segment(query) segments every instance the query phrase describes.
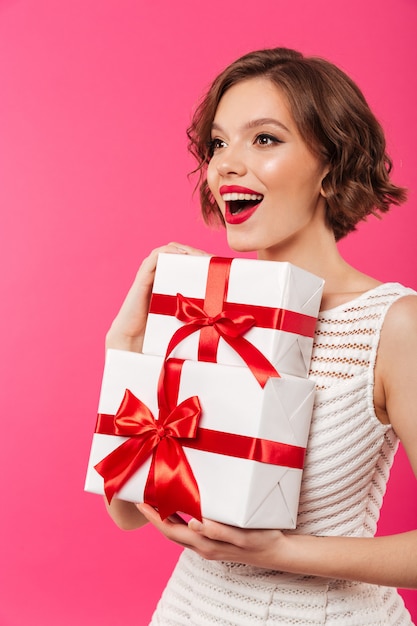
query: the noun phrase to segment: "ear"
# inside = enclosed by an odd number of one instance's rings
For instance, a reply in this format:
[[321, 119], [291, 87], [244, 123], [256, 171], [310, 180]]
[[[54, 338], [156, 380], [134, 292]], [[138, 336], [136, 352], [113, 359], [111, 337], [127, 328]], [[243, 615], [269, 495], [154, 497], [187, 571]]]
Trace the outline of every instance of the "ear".
[[320, 195], [325, 198], [327, 197], [327, 194], [323, 187], [323, 184], [326, 178], [330, 171], [330, 166], [328, 165], [324, 168], [321, 186], [320, 189]]

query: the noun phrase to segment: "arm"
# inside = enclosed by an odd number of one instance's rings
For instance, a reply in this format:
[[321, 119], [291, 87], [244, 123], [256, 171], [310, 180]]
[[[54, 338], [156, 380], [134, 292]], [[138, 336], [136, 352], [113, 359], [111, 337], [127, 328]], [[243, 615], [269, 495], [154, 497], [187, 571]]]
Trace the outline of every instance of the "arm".
[[[178, 243], [171, 243], [165, 246], [155, 249], [144, 259], [138, 271], [135, 279], [123, 303], [106, 336], [106, 348], [141, 352], [156, 266], [158, 253], [189, 254], [197, 255], [207, 253]], [[108, 512], [117, 525], [124, 530], [130, 530], [141, 527], [148, 521], [139, 511], [133, 503], [120, 500], [114, 498], [110, 505], [105, 501]]]
[[[146, 505], [139, 505], [140, 511], [169, 538], [191, 548], [205, 558], [218, 560], [233, 561], [292, 573], [358, 581], [407, 588], [417, 588], [417, 530], [385, 537], [369, 538], [335, 537], [317, 537], [283, 533], [277, 530], [242, 530], [207, 520], [201, 524], [194, 519], [186, 526], [169, 521], [162, 522], [154, 510]], [[385, 321], [381, 337], [375, 374], [375, 401], [378, 414], [381, 420], [390, 421], [401, 440], [417, 477], [417, 297], [411, 296], [400, 300], [392, 306]]]

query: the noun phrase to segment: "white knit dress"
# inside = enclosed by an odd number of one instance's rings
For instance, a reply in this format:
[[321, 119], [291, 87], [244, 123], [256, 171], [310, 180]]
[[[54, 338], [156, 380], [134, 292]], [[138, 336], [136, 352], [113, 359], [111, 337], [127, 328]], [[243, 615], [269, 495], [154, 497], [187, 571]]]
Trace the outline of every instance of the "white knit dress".
[[[297, 528], [294, 532], [313, 535], [369, 537], [374, 535], [381, 505], [398, 440], [391, 427], [380, 424], [375, 414], [373, 404], [373, 374], [381, 327], [386, 313], [391, 304], [400, 297], [414, 292], [394, 282], [381, 285], [350, 302], [320, 314], [317, 326], [310, 375], [317, 383], [316, 399], [303, 479]], [[185, 549], [162, 596], [151, 622], [152, 626], [285, 626], [409, 626], [413, 623], [396, 589], [361, 583], [298, 576], [231, 563], [208, 561]]]

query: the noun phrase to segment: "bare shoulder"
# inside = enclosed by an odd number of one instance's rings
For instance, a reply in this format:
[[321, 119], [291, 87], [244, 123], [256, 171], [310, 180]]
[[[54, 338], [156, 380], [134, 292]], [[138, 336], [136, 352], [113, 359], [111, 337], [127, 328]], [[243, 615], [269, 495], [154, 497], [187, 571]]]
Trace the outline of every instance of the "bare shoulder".
[[[378, 414], [378, 407], [383, 418], [383, 411], [403, 441], [408, 440], [413, 429], [412, 439], [415, 444], [417, 436], [417, 417], [416, 413], [417, 399], [417, 295], [405, 295], [392, 304], [387, 314], [382, 328], [375, 372], [375, 403]], [[417, 471], [417, 461], [415, 457], [414, 464]]]
[[387, 313], [382, 330], [381, 339], [385, 342], [389, 341], [398, 342], [402, 338], [406, 340], [412, 340], [415, 334], [417, 339], [417, 294], [410, 294], [401, 297], [393, 303]]
[[408, 366], [411, 359], [417, 365], [417, 295], [405, 295], [393, 303], [388, 311], [383, 324], [381, 332], [380, 343], [378, 351], [378, 363], [380, 371], [388, 376], [388, 371], [391, 379], [393, 375], [393, 367], [403, 369], [403, 367]]

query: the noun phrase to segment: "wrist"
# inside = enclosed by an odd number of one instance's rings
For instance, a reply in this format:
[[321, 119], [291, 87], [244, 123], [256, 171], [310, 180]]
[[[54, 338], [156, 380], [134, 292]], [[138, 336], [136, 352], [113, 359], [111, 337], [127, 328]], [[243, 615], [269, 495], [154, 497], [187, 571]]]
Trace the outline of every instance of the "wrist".
[[273, 569], [297, 575], [322, 575], [316, 571], [312, 571], [310, 559], [313, 553], [314, 555], [313, 560], [320, 558], [316, 551], [317, 546], [316, 541], [317, 537], [281, 532], [275, 543], [273, 551]]
[[277, 562], [276, 569], [290, 573], [300, 573], [297, 569], [297, 565], [299, 565], [298, 548], [296, 539], [296, 535], [290, 534], [286, 534], [285, 532], [281, 532], [276, 543], [275, 558]]

